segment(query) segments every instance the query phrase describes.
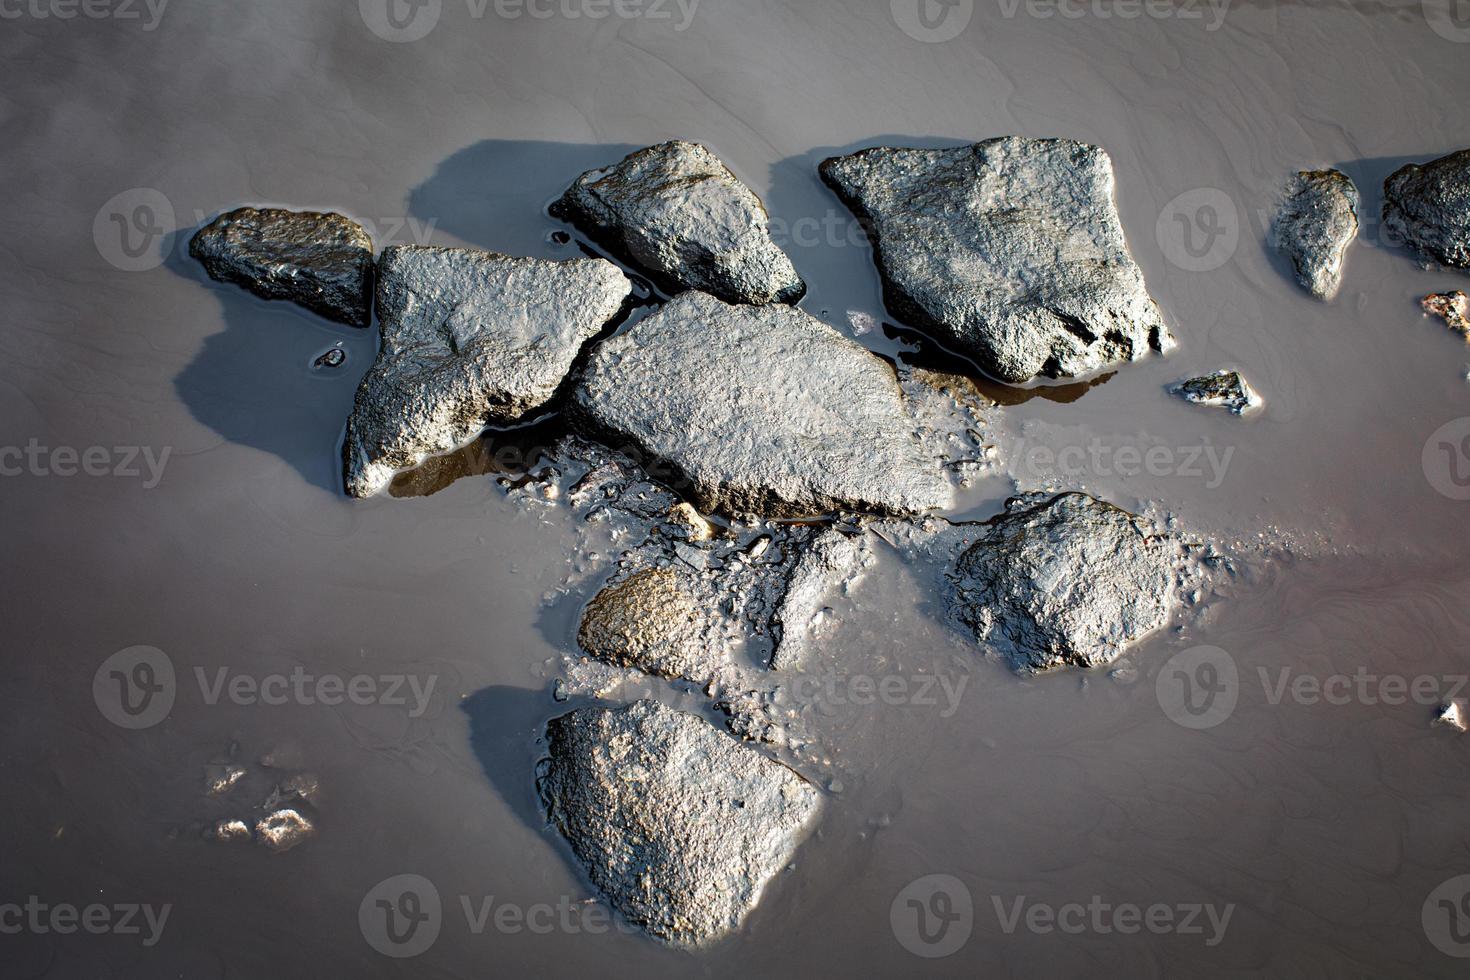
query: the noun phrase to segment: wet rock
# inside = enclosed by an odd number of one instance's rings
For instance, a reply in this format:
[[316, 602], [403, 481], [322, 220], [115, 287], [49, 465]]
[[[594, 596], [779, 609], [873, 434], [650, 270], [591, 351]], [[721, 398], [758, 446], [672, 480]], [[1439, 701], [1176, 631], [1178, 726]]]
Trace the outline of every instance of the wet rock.
[[223, 842], [249, 841], [253, 835], [251, 829], [245, 821], [237, 819], [219, 820], [208, 829], [205, 836], [211, 840]]
[[214, 280], [239, 284], [262, 298], [290, 300], [329, 319], [364, 328], [371, 326], [373, 267], [373, 244], [363, 227], [339, 214], [244, 207], [222, 215], [194, 234], [188, 250]]
[[1456, 268], [1470, 267], [1470, 149], [1464, 149], [1425, 164], [1409, 164], [1394, 172], [1385, 182], [1383, 214], [1385, 234], [1389, 240], [1402, 242], [1425, 260]]
[[320, 802], [320, 786], [318, 777], [311, 772], [294, 774], [273, 788], [263, 805], [266, 810], [277, 810], [288, 804], [306, 803], [314, 805]]
[[823, 162], [820, 175], [869, 229], [888, 307], [908, 324], [936, 335], [1003, 382], [1022, 383], [1037, 376], [1070, 377], [1087, 374], [1115, 362], [1138, 359], [1151, 348], [1164, 351], [1174, 343], [1128, 249], [1113, 198], [1114, 181], [1111, 160], [1101, 148], [1069, 140], [1007, 137], [951, 149], [931, 150], [880, 147]]
[[1460, 732], [1467, 731], [1467, 725], [1458, 702], [1451, 701], [1441, 707], [1435, 719], [1435, 724], [1451, 728]]
[[1041, 671], [1064, 666], [1097, 667], [1110, 663], [1131, 643], [1166, 624], [1176, 604], [1174, 589], [1178, 550], [1170, 540], [1154, 532], [1142, 519], [1082, 493], [1068, 493], [1039, 504], [1027, 499], [1014, 500], [1008, 513], [977, 529], [975, 542], [961, 553], [951, 575], [955, 613], [979, 640], [1003, 654], [1018, 671]]
[[418, 465], [429, 457], [465, 445], [490, 425], [513, 422], [549, 402], [584, 344], [619, 316], [632, 284], [613, 264], [601, 259], [578, 259], [564, 262], [512, 257], [477, 250], [409, 246], [386, 248], [380, 261], [377, 301], [382, 327], [382, 350], [358, 389], [344, 447], [347, 491], [356, 498], [370, 496], [388, 485], [397, 471]]
[[1221, 370], [1208, 375], [1186, 380], [1171, 386], [1170, 392], [1192, 403], [1213, 407], [1225, 408], [1238, 416], [1262, 405], [1264, 400], [1237, 371]]
[[315, 833], [315, 826], [296, 809], [286, 808], [275, 811], [257, 823], [255, 830], [257, 838], [261, 844], [273, 851], [284, 852], [303, 842]]
[[796, 518], [840, 510], [910, 513], [949, 506], [954, 493], [917, 440], [892, 368], [859, 345], [801, 311], [781, 305], [731, 306], [701, 292], [688, 292], [669, 302], [660, 312], [597, 346], [574, 390], [570, 415], [583, 434], [669, 464], [676, 485], [702, 512]]
[[590, 656], [615, 666], [632, 667], [657, 676], [703, 682], [727, 661], [718, 647], [711, 644], [704, 625], [714, 612], [703, 609], [675, 572], [668, 569], [645, 569], [601, 591], [585, 609], [578, 635], [579, 646]]
[[846, 586], [876, 561], [866, 536], [860, 533], [849, 534], [835, 528], [826, 528], [801, 552], [791, 573], [774, 619], [780, 628], [771, 664], [774, 670], [796, 669], [804, 664], [819, 630], [819, 622], [828, 596], [839, 583]]
[[340, 348], [335, 347], [323, 353], [313, 362], [313, 366], [319, 369], [337, 369], [346, 363], [346, 352]]
[[708, 542], [713, 536], [713, 526], [701, 516], [695, 508], [686, 502], [681, 502], [673, 507], [670, 512], [670, 523], [674, 530], [691, 542]]
[[1470, 296], [1459, 290], [1447, 293], [1428, 295], [1421, 300], [1421, 307], [1426, 315], [1436, 315], [1442, 318], [1451, 329], [1470, 340]]
[[731, 303], [796, 302], [806, 290], [788, 257], [769, 237], [767, 213], [759, 198], [708, 149], [695, 143], [672, 141], [636, 152], [614, 167], [586, 172], [551, 209], [554, 216], [575, 223], [611, 252], [644, 270], [670, 295], [694, 288]]
[[242, 779], [247, 775], [247, 771], [242, 767], [231, 765], [214, 765], [207, 768], [206, 777], [206, 795], [213, 797], [223, 795], [228, 792]]
[[771, 878], [789, 863], [820, 807], [820, 792], [790, 769], [718, 731], [703, 720], [652, 701], [640, 701], [619, 709], [585, 708], [553, 720], [548, 726], [549, 756], [538, 784], [551, 818], [608, 902], [627, 920], [672, 947], [693, 948], [712, 944], [739, 928]]
[[1292, 178], [1275, 222], [1273, 234], [1276, 243], [1292, 260], [1298, 282], [1318, 299], [1331, 300], [1340, 289], [1345, 253], [1358, 231], [1359, 193], [1352, 180], [1338, 170], [1329, 170], [1301, 171]]

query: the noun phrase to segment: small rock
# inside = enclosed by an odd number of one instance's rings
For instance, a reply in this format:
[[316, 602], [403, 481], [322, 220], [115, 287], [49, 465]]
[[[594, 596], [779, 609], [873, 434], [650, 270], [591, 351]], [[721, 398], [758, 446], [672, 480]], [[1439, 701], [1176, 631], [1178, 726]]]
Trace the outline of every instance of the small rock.
[[339, 214], [244, 207], [222, 215], [193, 235], [188, 250], [214, 280], [239, 284], [262, 298], [290, 300], [329, 319], [364, 328], [371, 326], [373, 266], [373, 244], [363, 227]]
[[601, 259], [575, 259], [564, 262], [512, 257], [470, 249], [397, 246], [385, 249], [379, 265], [377, 300], [382, 327], [382, 351], [358, 388], [344, 448], [347, 492], [356, 497], [372, 496], [390, 483], [395, 473], [467, 444], [489, 425], [515, 422], [550, 401], [583, 345], [617, 317], [632, 286], [614, 264]]
[[668, 569], [647, 569], [602, 590], [585, 608], [577, 639], [582, 651], [601, 661], [623, 667], [633, 667], [658, 676], [701, 683], [714, 674], [727, 660], [720, 648], [710, 643], [702, 624], [711, 620], [711, 611], [703, 610], [683, 584], [678, 574]]
[[205, 834], [209, 839], [222, 842], [249, 841], [252, 836], [251, 829], [245, 821], [237, 819], [219, 820]]
[[707, 542], [713, 537], [713, 527], [693, 506], [686, 502], [682, 502], [675, 505], [670, 511], [669, 518], [673, 529], [683, 534], [686, 540], [693, 542]]
[[225, 794], [247, 775], [247, 771], [242, 767], [231, 765], [218, 765], [208, 767], [206, 779], [206, 795], [213, 797]]
[[286, 808], [275, 811], [256, 824], [256, 834], [261, 844], [276, 852], [284, 852], [300, 844], [315, 833], [315, 826], [295, 809]]
[[670, 295], [695, 288], [731, 303], [797, 302], [806, 290], [788, 256], [770, 239], [767, 213], [759, 198], [703, 145], [675, 140], [636, 152], [614, 167], [586, 172], [551, 208], [553, 216], [575, 223], [608, 250], [644, 270]]
[[1170, 392], [1192, 403], [1213, 407], [1225, 408], [1238, 416], [1263, 405], [1263, 399], [1237, 371], [1221, 370], [1208, 375], [1180, 382], [1170, 388]]
[[951, 574], [955, 612], [980, 640], [1001, 652], [1018, 671], [1042, 671], [1064, 666], [1097, 667], [1110, 663], [1136, 640], [1165, 625], [1176, 604], [1173, 588], [1177, 563], [1175, 545], [1146, 526], [1141, 518], [1082, 493], [1067, 493], [1032, 507], [1027, 500], [1013, 501], [1010, 511], [977, 530], [975, 543], [960, 555]]
[[1150, 348], [1165, 352], [1175, 344], [1127, 246], [1114, 201], [1113, 164], [1103, 149], [1071, 140], [1006, 137], [950, 149], [875, 148], [822, 162], [819, 174], [870, 231], [888, 308], [911, 326], [932, 333], [1000, 380], [1019, 384], [1040, 375], [1056, 378], [1089, 374], [1112, 363], [1142, 358]]
[[1409, 164], [1394, 172], [1385, 182], [1383, 214], [1385, 236], [1391, 241], [1401, 241], [1428, 261], [1455, 268], [1470, 268], [1470, 149], [1464, 149], [1425, 164]]
[[1467, 726], [1458, 702], [1451, 701], [1441, 707], [1435, 720], [1435, 724], [1450, 727], [1458, 731], [1463, 732], [1467, 730]]
[[340, 348], [332, 348], [325, 352], [314, 361], [314, 367], [321, 369], [333, 369], [341, 367], [346, 361], [346, 352]]
[[627, 920], [672, 947], [705, 947], [738, 930], [771, 878], [789, 864], [820, 807], [820, 792], [792, 770], [713, 728], [702, 719], [647, 699], [619, 709], [585, 708], [555, 719], [548, 726], [549, 756], [538, 785], [551, 818], [608, 902]]
[[1456, 290], [1448, 293], [1428, 295], [1421, 300], [1421, 307], [1426, 315], [1436, 315], [1444, 319], [1448, 326], [1470, 340], [1470, 297], [1465, 292]]
[[810, 517], [838, 510], [912, 513], [949, 506], [954, 492], [920, 444], [892, 368], [867, 350], [804, 312], [783, 305], [743, 306], [726, 304], [704, 293], [688, 292], [673, 299], [658, 313], [598, 345], [574, 390], [569, 415], [584, 435], [617, 446], [632, 446], [638, 454], [673, 469], [673, 484], [703, 512], [768, 517]]
[[283, 781], [274, 788], [263, 805], [265, 809], [272, 810], [280, 809], [285, 804], [300, 802], [316, 805], [320, 802], [320, 788], [318, 776], [311, 773], [298, 773]]
[[1338, 170], [1301, 171], [1292, 178], [1275, 222], [1274, 235], [1276, 243], [1292, 260], [1298, 282], [1314, 296], [1324, 300], [1333, 299], [1340, 287], [1345, 255], [1358, 230], [1359, 193], [1352, 180]]

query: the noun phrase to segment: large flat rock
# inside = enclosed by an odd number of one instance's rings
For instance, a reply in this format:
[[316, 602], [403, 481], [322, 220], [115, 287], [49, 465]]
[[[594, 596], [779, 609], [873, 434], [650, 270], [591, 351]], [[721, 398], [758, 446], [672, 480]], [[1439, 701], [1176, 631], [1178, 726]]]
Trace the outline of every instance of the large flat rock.
[[768, 215], [760, 199], [703, 145], [675, 140], [636, 152], [616, 166], [584, 173], [552, 208], [553, 215], [576, 224], [610, 252], [647, 272], [660, 288], [671, 294], [695, 288], [733, 303], [796, 302], [806, 290], [787, 255], [770, 239]]
[[573, 392], [571, 415], [584, 433], [643, 458], [654, 458], [676, 474], [676, 487], [706, 513], [801, 518], [839, 510], [909, 514], [950, 505], [954, 491], [917, 438], [892, 367], [870, 352], [804, 312], [779, 304], [761, 306], [729, 305], [704, 293], [688, 292], [673, 299], [659, 312], [595, 348]]
[[1300, 171], [1291, 180], [1273, 226], [1276, 243], [1292, 261], [1298, 283], [1319, 299], [1333, 299], [1340, 288], [1346, 251], [1358, 232], [1359, 193], [1352, 180], [1338, 170]]
[[959, 619], [973, 630], [979, 640], [1003, 654], [1018, 671], [1041, 671], [1063, 666], [1096, 667], [1110, 663], [1132, 643], [1166, 624], [1176, 604], [1175, 587], [1179, 564], [1177, 546], [1131, 513], [1082, 493], [1067, 493], [1041, 503], [1017, 500], [1006, 514], [975, 530], [975, 541], [958, 556], [951, 578], [953, 608]]
[[555, 394], [584, 344], [616, 319], [631, 291], [631, 283], [615, 265], [599, 258], [563, 262], [513, 257], [478, 250], [408, 246], [385, 248], [378, 269], [377, 304], [383, 332], [380, 354], [358, 389], [344, 447], [345, 485], [352, 496], [367, 497], [383, 489], [397, 472], [468, 443], [490, 425], [513, 422], [544, 405]]
[[1114, 178], [1110, 158], [1101, 148], [1070, 140], [1005, 137], [957, 148], [933, 150], [879, 147], [822, 162], [820, 175], [869, 229], [888, 307], [900, 318], [950, 345], [1000, 380], [1018, 384], [1039, 376], [1073, 378], [1174, 345], [1127, 246], [1114, 201]]
[[1409, 164], [1396, 171], [1385, 181], [1383, 214], [1385, 235], [1392, 241], [1402, 242], [1428, 261], [1455, 268], [1470, 268], [1470, 149], [1464, 149], [1424, 164]]
[[624, 918], [671, 946], [691, 948], [709, 945], [738, 929], [771, 878], [788, 864], [820, 807], [820, 793], [792, 770], [713, 728], [702, 719], [652, 701], [640, 701], [619, 709], [584, 708], [555, 719], [548, 725], [549, 757], [538, 784], [551, 818], [604, 896]]
[[194, 234], [188, 250], [214, 280], [237, 284], [268, 300], [289, 300], [327, 318], [363, 328], [371, 326], [373, 259], [373, 243], [362, 226], [339, 214], [243, 207], [223, 214]]

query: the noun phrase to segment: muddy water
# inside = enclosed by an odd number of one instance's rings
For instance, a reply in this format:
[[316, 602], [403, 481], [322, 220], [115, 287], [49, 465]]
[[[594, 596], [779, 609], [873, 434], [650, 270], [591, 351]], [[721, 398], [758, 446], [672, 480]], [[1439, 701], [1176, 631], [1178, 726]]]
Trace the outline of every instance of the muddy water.
[[[0, 445], [38, 448], [39, 460], [0, 482], [6, 524], [0, 902], [108, 910], [98, 933], [57, 933], [46, 916], [0, 938], [6, 976], [653, 975], [1453, 976], [1462, 968], [1431, 941], [1420, 914], [1437, 885], [1470, 869], [1465, 819], [1470, 748], [1392, 684], [1427, 677], [1436, 700], [1470, 673], [1466, 509], [1454, 482], [1458, 432], [1424, 447], [1439, 427], [1470, 414], [1469, 350], [1414, 302], [1464, 278], [1422, 271], [1367, 226], [1336, 304], [1311, 303], [1262, 245], [1265, 208], [1293, 168], [1338, 164], [1358, 181], [1371, 217], [1389, 171], [1470, 142], [1463, 36], [1439, 8], [1400, 3], [1196, 5], [1077, 5], [1081, 18], [982, 0], [957, 37], [929, 44], [910, 10], [874, 0], [700, 3], [692, 17], [516, 18], [446, 0], [426, 37], [401, 43], [373, 6], [167, 4], [58, 19], [44, 2], [0, 23], [6, 225], [0, 348]], [[575, 174], [665, 137], [704, 139], [765, 197], [811, 290], [803, 307], [843, 328], [884, 319], [870, 256], [814, 173], [821, 157], [876, 142], [939, 145], [1008, 133], [1083, 138], [1110, 150], [1127, 235], [1182, 347], [1061, 397], [1009, 398], [993, 432], [1003, 463], [965, 496], [964, 514], [989, 515], [1016, 486], [1074, 486], [1161, 514], [1238, 552], [1237, 575], [1111, 672], [1018, 679], [945, 631], [907, 569], [890, 554], [840, 602], [824, 650], [833, 685], [818, 709], [833, 753], [826, 819], [740, 935], [707, 956], [673, 953], [612, 928], [538, 810], [529, 778], [574, 614], [600, 567], [567, 510], [505, 493], [482, 460], [434, 494], [349, 502], [338, 491], [338, 443], [354, 387], [374, 352], [370, 336], [206, 282], [182, 253], [188, 230], [222, 207], [251, 201], [337, 208], [375, 225], [379, 244], [425, 241], [562, 257], [542, 208]], [[144, 729], [117, 726], [99, 710], [92, 679], [109, 655], [142, 644], [165, 652], [177, 681], [168, 717]], [[438, 938], [414, 960], [381, 956], [358, 921], [373, 886], [401, 873], [424, 876], [442, 899]], [[201, 840], [201, 828], [227, 817], [257, 818], [273, 784], [300, 770], [320, 776], [316, 837], [286, 853]], [[1235, 667], [1234, 710], [1207, 729], [1176, 725], [1172, 655], [1217, 646]], [[1268, 400], [1263, 414], [1244, 421], [1172, 401], [1165, 385], [1220, 366], [1241, 368]], [[250, 694], [297, 669], [313, 678], [368, 678], [368, 705]], [[968, 900], [974, 915], [926, 945], [902, 888], [936, 873], [956, 880], [920, 901], [930, 936]], [[855, 706], [853, 675], [902, 680], [906, 695]], [[1165, 907], [1157, 932], [1111, 912], [1067, 913], [1067, 905]], [[228, 795], [205, 796], [206, 766], [233, 760], [249, 773]], [[157, 936], [118, 928], [130, 904], [170, 910]], [[878, 327], [860, 338], [893, 358], [913, 346]], [[108, 475], [66, 475], [68, 446]], [[335, 345], [348, 354], [341, 370], [312, 368]], [[958, 699], [918, 688], [942, 676]]]

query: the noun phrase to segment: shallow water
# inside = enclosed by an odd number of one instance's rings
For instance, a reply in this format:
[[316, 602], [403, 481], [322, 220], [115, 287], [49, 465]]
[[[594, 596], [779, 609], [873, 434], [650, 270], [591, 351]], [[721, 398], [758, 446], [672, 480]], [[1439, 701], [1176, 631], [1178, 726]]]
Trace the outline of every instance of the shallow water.
[[[699, 3], [692, 18], [500, 17], [496, 8], [442, 0], [433, 30], [411, 43], [382, 40], [381, 5], [264, 3], [141, 7], [59, 20], [47, 4], [8, 8], [0, 29], [0, 162], [8, 193], [0, 348], [0, 447], [38, 446], [39, 462], [4, 480], [6, 665], [0, 674], [1, 902], [169, 906], [162, 934], [0, 932], [6, 976], [321, 976], [599, 975], [1454, 976], [1461, 964], [1433, 943], [1420, 916], [1437, 885], [1470, 871], [1465, 824], [1470, 741], [1429, 721], [1470, 668], [1466, 512], [1450, 423], [1469, 414], [1465, 343], [1416, 308], [1421, 294], [1464, 286], [1462, 275], [1424, 271], [1377, 236], [1381, 180], [1404, 161], [1432, 159], [1469, 141], [1465, 30], [1433, 3], [1165, 5], [1078, 4], [1047, 18], [1048, 6], [978, 1], [967, 28], [943, 44], [915, 40], [910, 8], [874, 0]], [[368, 222], [379, 246], [424, 241], [562, 258], [542, 208], [579, 173], [663, 138], [703, 139], [764, 197], [809, 291], [802, 307], [847, 330], [852, 311], [885, 320], [870, 256], [814, 167], [826, 155], [872, 144], [945, 145], [1008, 133], [1088, 139], [1113, 155], [1124, 229], [1181, 346], [1064, 399], [1034, 397], [995, 411], [999, 468], [965, 494], [962, 516], [991, 515], [1017, 486], [1073, 486], [1166, 516], [1242, 556], [1220, 591], [1107, 671], [1020, 679], [951, 634], [891, 554], [841, 601], [825, 647], [841, 692], [856, 674], [911, 682], [904, 704], [830, 705], [823, 718], [837, 783], [820, 828], [737, 937], [702, 956], [667, 951], [588, 912], [589, 886], [541, 819], [530, 775], [578, 604], [597, 583], [596, 533], [574, 527], [571, 512], [472, 474], [428, 496], [351, 501], [340, 494], [339, 442], [355, 386], [373, 356], [373, 337], [206, 280], [183, 250], [197, 223], [236, 203], [331, 207]], [[1262, 244], [1273, 199], [1293, 169], [1336, 164], [1359, 182], [1367, 221], [1335, 304], [1313, 303]], [[1056, 910], [1072, 902], [1234, 908], [1223, 934], [1004, 926], [1020, 897]], [[414, 960], [381, 956], [359, 924], [358, 910], [378, 882], [401, 873], [427, 877], [444, 903], [437, 940]], [[176, 671], [176, 699], [165, 721], [130, 731], [100, 713], [92, 679], [109, 655], [141, 644], [163, 650]], [[253, 816], [281, 772], [319, 775], [318, 835], [287, 853], [199, 839], [215, 819]], [[1199, 731], [1170, 720], [1171, 656], [1207, 643], [1237, 668], [1234, 712]], [[900, 891], [933, 873], [958, 878], [974, 906], [973, 933], [951, 956], [925, 959]], [[374, 678], [377, 704], [209, 697], [220, 667], [257, 683], [300, 667], [314, 676]], [[1171, 399], [1167, 384], [1220, 367], [1239, 367], [1268, 401], [1259, 416], [1241, 420]], [[549, 931], [465, 919], [488, 900], [556, 915]], [[94, 475], [57, 476], [55, 447], [103, 447]], [[206, 766], [234, 759], [251, 774], [223, 798], [205, 796]], [[1361, 668], [1375, 679], [1328, 704], [1310, 686]], [[958, 702], [920, 703], [917, 677], [965, 679]], [[1422, 676], [1434, 679], [1425, 703], [1381, 696]], [[385, 690], [395, 676], [435, 686], [423, 702]], [[903, 338], [872, 329], [859, 340], [896, 357]], [[317, 357], [340, 344], [345, 367], [314, 370]]]

